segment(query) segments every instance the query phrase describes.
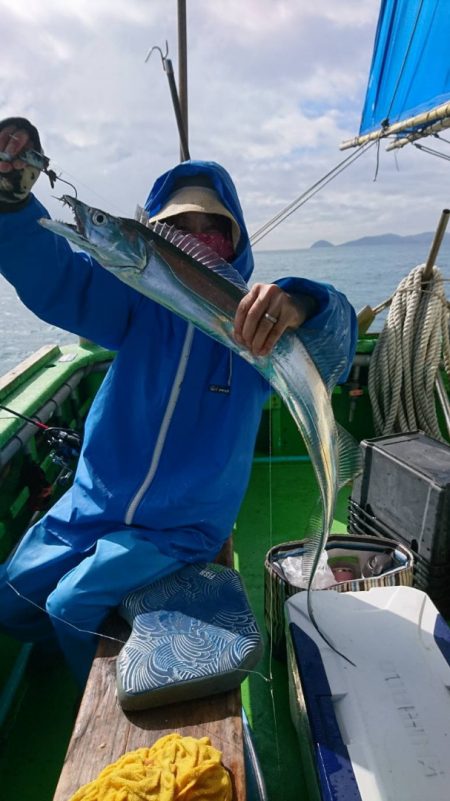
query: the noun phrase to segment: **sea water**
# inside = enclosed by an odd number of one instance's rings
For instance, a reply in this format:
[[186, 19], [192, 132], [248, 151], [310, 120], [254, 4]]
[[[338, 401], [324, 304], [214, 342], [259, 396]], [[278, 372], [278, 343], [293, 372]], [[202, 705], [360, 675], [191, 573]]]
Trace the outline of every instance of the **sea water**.
[[[428, 254], [427, 246], [405, 242], [387, 245], [353, 245], [282, 251], [255, 251], [255, 270], [251, 282], [270, 282], [285, 276], [302, 276], [313, 280], [330, 283], [346, 295], [357, 311], [366, 305], [375, 306], [391, 296], [402, 279], [416, 266], [426, 261]], [[51, 344], [64, 344], [76, 341], [76, 336], [40, 320], [20, 302], [12, 286], [0, 276], [0, 376], [10, 370], [29, 355], [44, 345]], [[448, 234], [439, 254], [438, 264], [446, 281], [450, 281], [450, 238]], [[376, 317], [371, 330], [380, 331], [384, 323], [386, 311]]]

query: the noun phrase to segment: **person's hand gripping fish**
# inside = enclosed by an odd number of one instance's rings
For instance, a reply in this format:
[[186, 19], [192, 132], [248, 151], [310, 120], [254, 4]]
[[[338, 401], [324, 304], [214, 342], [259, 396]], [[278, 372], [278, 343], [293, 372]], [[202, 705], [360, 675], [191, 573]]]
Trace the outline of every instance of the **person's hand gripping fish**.
[[235, 319], [235, 338], [238, 343], [244, 345], [256, 356], [265, 356], [270, 352], [276, 343], [287, 329], [294, 330], [304, 323], [314, 313], [315, 301], [309, 296], [293, 297], [274, 284], [266, 284], [256, 283], [242, 300], [238, 307]]
[[[275, 284], [256, 283], [240, 303], [236, 313], [234, 335], [237, 342], [245, 347], [255, 356], [264, 356], [269, 353], [286, 330], [294, 330], [304, 323], [316, 311], [316, 304], [313, 298], [308, 296], [291, 296]], [[191, 234], [200, 241], [205, 243], [223, 259], [230, 262], [235, 256], [232, 231], [227, 219], [217, 214], [210, 214], [197, 211], [187, 211], [167, 218], [167, 222], [173, 224], [177, 229]]]

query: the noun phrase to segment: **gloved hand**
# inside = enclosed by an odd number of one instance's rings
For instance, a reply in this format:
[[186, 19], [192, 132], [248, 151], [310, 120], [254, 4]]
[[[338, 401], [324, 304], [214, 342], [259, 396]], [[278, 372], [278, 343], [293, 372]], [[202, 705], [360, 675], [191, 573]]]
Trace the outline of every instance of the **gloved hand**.
[[40, 173], [40, 167], [27, 163], [19, 158], [29, 150], [31, 156], [30, 161], [34, 158], [37, 164], [41, 161], [47, 167], [48, 159], [44, 156], [38, 131], [28, 120], [18, 117], [12, 117], [0, 121], [0, 153], [6, 153], [10, 160], [0, 160], [0, 211], [14, 211], [20, 209], [26, 204], [30, 192]]

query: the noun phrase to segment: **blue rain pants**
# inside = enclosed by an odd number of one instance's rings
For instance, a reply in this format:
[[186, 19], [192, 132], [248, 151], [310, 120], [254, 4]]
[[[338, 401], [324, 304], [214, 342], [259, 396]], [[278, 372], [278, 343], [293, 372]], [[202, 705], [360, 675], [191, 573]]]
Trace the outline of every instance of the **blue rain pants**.
[[53, 643], [55, 635], [68, 663], [80, 686], [84, 686], [99, 638], [95, 634], [110, 610], [118, 606], [127, 594], [181, 568], [184, 563], [162, 553], [136, 529], [119, 530], [105, 535], [86, 553], [77, 552], [47, 531], [39, 522], [24, 537], [17, 549], [6, 563], [0, 566], [0, 627], [14, 637], [24, 641]]

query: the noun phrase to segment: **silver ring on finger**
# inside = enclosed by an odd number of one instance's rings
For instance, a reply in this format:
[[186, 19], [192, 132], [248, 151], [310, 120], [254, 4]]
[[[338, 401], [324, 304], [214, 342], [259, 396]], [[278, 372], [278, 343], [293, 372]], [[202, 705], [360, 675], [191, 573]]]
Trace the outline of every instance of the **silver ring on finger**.
[[274, 325], [277, 323], [278, 323], [278, 318], [274, 316], [267, 312], [264, 314], [264, 318]]

